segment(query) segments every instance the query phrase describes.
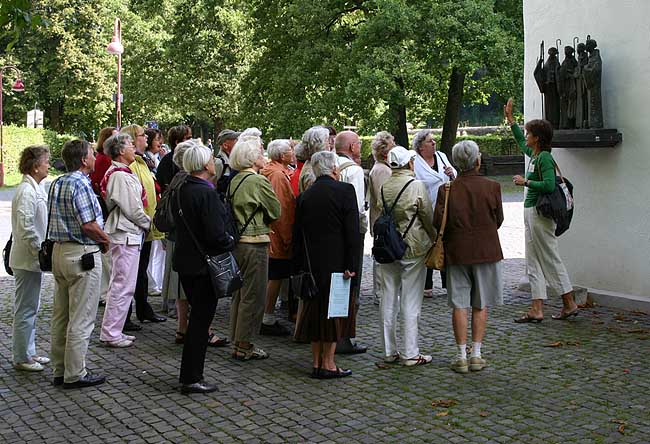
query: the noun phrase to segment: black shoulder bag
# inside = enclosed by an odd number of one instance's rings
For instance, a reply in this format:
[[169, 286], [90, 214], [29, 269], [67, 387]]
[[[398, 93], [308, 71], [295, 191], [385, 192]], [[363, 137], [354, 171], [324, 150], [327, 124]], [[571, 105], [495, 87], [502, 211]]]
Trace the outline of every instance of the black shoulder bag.
[[293, 292], [296, 295], [301, 299], [306, 300], [311, 300], [317, 297], [318, 293], [318, 289], [314, 278], [312, 272], [308, 249], [304, 232], [304, 230], [301, 230], [303, 240], [304, 250], [307, 266], [307, 271], [302, 271], [297, 274], [290, 277], [290, 281]]
[[240, 289], [243, 285], [243, 278], [236, 260], [231, 252], [228, 252], [213, 256], [208, 255], [201, 247], [184, 217], [181, 204], [180, 195], [181, 186], [176, 193], [176, 199], [178, 207], [178, 213], [199, 252], [204, 258], [207, 264], [209, 276], [217, 299], [230, 296], [234, 292]]
[[10, 253], [12, 246], [12, 234], [10, 234], [10, 237], [5, 246], [3, 250], [3, 256], [4, 266], [7, 273], [12, 276], [14, 275], [13, 271], [10, 266], [9, 263], [10, 257]]
[[[45, 238], [41, 244], [41, 248], [38, 253], [39, 265], [41, 270], [45, 272], [52, 272], [52, 261], [54, 241], [49, 239], [49, 231], [51, 219], [53, 201], [51, 199], [55, 185], [60, 180], [58, 179], [51, 184], [50, 192], [48, 198], [48, 220]], [[57, 202], [61, 192], [61, 186], [57, 193]]]

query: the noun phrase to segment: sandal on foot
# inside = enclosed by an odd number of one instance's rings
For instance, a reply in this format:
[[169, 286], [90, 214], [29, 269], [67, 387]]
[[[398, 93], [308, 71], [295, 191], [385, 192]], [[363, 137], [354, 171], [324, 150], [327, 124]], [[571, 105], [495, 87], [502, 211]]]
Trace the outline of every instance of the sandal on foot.
[[320, 379], [330, 379], [341, 378], [346, 377], [352, 375], [352, 371], [349, 369], [344, 369], [337, 367], [337, 370], [329, 370], [321, 368], [319, 375], [315, 378]]
[[251, 348], [246, 349], [236, 346], [235, 346], [231, 355], [235, 359], [243, 361], [254, 360], [260, 360], [265, 359], [269, 357], [268, 353], [261, 349], [254, 346], [249, 347]]
[[221, 338], [216, 335], [217, 334], [211, 333], [210, 332], [207, 345], [210, 347], [224, 347], [229, 344], [229, 340], [225, 338]]
[[563, 312], [563, 311], [559, 313], [561, 314], [556, 315], [552, 315], [552, 319], [557, 320], [566, 320], [571, 317], [576, 317], [578, 314], [579, 309], [576, 307], [575, 309], [567, 313]]
[[178, 344], [184, 344], [186, 333], [185, 333], [178, 331], [175, 334], [175, 343]]
[[543, 320], [543, 318], [534, 317], [526, 313], [520, 318], [514, 320], [515, 323], [541, 323]]

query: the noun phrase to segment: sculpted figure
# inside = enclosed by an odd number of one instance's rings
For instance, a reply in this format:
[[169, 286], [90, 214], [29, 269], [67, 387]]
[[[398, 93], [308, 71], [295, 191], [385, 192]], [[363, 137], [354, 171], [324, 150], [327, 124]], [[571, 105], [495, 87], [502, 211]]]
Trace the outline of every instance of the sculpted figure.
[[553, 128], [559, 128], [560, 118], [559, 76], [560, 64], [558, 58], [558, 49], [552, 46], [548, 51], [549, 57], [545, 63], [540, 59], [534, 72], [534, 76], [540, 90], [544, 95], [544, 118], [552, 123]]
[[597, 42], [589, 38], [586, 42], [586, 49], [589, 54], [588, 62], [584, 69], [584, 74], [588, 95], [589, 115], [589, 128], [603, 128], [602, 100], [601, 91], [602, 63], [599, 50], [597, 48]]
[[589, 113], [588, 108], [588, 102], [587, 89], [584, 74], [584, 68], [588, 62], [588, 55], [586, 49], [586, 45], [583, 43], [579, 43], [577, 47], [578, 57], [578, 68], [576, 72], [577, 99], [576, 110], [576, 126], [579, 128], [588, 128], [588, 117]]
[[564, 50], [565, 58], [560, 67], [559, 78], [560, 110], [560, 129], [574, 129], [576, 126], [576, 115], [577, 95], [576, 76], [579, 70], [578, 62], [574, 55], [574, 48], [571, 46], [565, 46]]

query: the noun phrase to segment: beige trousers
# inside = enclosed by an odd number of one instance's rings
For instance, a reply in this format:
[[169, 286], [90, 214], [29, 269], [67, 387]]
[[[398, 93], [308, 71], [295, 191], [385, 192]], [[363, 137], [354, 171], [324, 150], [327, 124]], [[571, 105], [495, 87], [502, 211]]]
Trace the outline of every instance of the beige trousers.
[[[93, 330], [98, 307], [100, 284], [102, 273], [102, 265], [101, 254], [97, 245], [83, 245], [71, 242], [55, 243], [53, 254], [53, 273], [55, 280], [55, 289], [51, 325], [51, 356], [54, 377], [63, 376], [66, 383], [75, 382], [86, 375], [85, 359], [91, 334]], [[81, 269], [80, 259], [83, 254], [94, 252], [95, 267], [91, 270], [85, 271]]]

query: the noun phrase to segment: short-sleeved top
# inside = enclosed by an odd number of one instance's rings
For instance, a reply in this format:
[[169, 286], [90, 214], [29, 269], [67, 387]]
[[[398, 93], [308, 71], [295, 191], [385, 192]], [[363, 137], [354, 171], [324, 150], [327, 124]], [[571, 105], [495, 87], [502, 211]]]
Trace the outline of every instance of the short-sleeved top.
[[104, 223], [100, 206], [92, 188], [90, 178], [79, 170], [62, 176], [53, 183], [49, 195], [48, 209], [50, 225], [48, 238], [54, 241], [63, 242], [75, 242], [87, 245], [93, 245], [98, 243], [85, 235], [81, 227], [84, 224], [95, 221], [103, 228]]

